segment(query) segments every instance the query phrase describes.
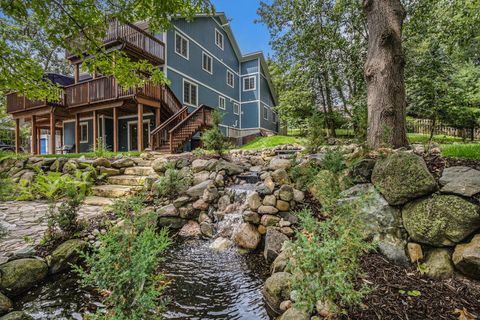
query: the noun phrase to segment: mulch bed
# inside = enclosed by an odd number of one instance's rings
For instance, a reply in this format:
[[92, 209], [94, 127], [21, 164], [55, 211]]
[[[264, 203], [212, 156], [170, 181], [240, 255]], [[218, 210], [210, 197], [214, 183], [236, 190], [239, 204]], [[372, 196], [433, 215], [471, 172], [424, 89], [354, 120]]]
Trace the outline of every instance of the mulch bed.
[[435, 155], [429, 154], [424, 156], [424, 159], [430, 172], [433, 174], [436, 179], [439, 179], [444, 169], [444, 168], [456, 166], [464, 166], [473, 168], [480, 171], [480, 160], [465, 159], [442, 157], [439, 155]]
[[[465, 310], [471, 315], [480, 318], [480, 283], [461, 277], [445, 280], [433, 280], [420, 274], [413, 266], [405, 268], [395, 265], [379, 254], [372, 253], [364, 256], [361, 262], [361, 267], [364, 274], [363, 279], [368, 282], [373, 291], [363, 300], [362, 306], [348, 310], [348, 315], [341, 319], [394, 319], [417, 320], [461, 319], [468, 320], [477, 318], [469, 317], [461, 318], [457, 310]], [[405, 291], [416, 290], [420, 292], [420, 296], [415, 297], [400, 293], [401, 289]]]

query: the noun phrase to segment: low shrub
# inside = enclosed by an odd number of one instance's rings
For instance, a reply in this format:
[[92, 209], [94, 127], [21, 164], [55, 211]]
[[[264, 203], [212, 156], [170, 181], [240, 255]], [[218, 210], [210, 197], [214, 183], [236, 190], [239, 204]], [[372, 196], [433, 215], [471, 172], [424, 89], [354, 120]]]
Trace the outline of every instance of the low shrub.
[[1, 176], [0, 174], [0, 201], [14, 200], [16, 191], [16, 186], [12, 179], [11, 178], [7, 176], [2, 174]]
[[155, 189], [157, 197], [162, 198], [172, 198], [176, 196], [190, 186], [192, 182], [192, 173], [188, 170], [176, 170], [174, 162], [169, 162], [166, 166], [166, 170], [164, 176], [159, 178], [155, 185]]
[[164, 305], [161, 295], [165, 288], [166, 282], [163, 275], [157, 271], [162, 259], [162, 255], [171, 242], [166, 228], [157, 233], [155, 229], [156, 215], [151, 211], [146, 211], [139, 196], [125, 200], [121, 200], [113, 205], [114, 213], [122, 219], [122, 224], [118, 224], [109, 229], [106, 234], [99, 236], [100, 246], [92, 252], [84, 255], [86, 267], [75, 267], [76, 271], [80, 276], [84, 285], [94, 287], [104, 295], [105, 313], [97, 312], [93, 318], [100, 319], [132, 320], [149, 319], [160, 319], [161, 311]]
[[212, 150], [219, 155], [222, 155], [229, 147], [225, 137], [220, 128], [220, 124], [222, 117], [221, 113], [217, 110], [212, 112], [212, 127], [204, 132], [201, 137], [203, 143], [203, 147], [208, 150]]

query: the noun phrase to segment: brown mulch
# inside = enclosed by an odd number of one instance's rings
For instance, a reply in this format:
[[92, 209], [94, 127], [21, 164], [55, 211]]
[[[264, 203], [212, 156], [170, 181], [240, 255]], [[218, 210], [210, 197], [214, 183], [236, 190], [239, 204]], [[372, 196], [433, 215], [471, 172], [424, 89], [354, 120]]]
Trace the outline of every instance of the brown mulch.
[[[430, 319], [434, 320], [447, 319], [477, 319], [475, 318], [459, 318], [458, 310], [464, 310], [480, 319], [480, 283], [461, 277], [445, 280], [433, 280], [420, 274], [413, 266], [405, 268], [392, 263], [379, 254], [372, 253], [366, 255], [362, 258], [361, 265], [364, 281], [368, 283], [372, 291], [363, 301], [362, 307], [351, 308], [343, 319], [386, 319], [425, 320]], [[400, 293], [401, 290], [407, 291], [416, 290], [420, 292], [420, 296], [416, 297]]]
[[430, 172], [433, 174], [436, 179], [439, 179], [444, 169], [444, 168], [456, 166], [465, 166], [473, 168], [480, 171], [480, 160], [464, 159], [443, 157], [439, 155], [435, 155], [429, 154], [424, 156], [424, 159]]

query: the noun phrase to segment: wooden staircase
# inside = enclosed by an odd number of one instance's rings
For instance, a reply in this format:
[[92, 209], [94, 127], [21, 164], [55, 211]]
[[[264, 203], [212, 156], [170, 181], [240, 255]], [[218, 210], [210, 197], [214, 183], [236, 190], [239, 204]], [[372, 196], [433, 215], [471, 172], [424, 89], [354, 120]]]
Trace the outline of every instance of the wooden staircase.
[[201, 105], [192, 112], [188, 112], [188, 107], [184, 106], [165, 122], [151, 132], [150, 137], [150, 145], [153, 150], [169, 153], [176, 153], [181, 151], [184, 144], [200, 131], [212, 126], [212, 116], [213, 108], [205, 105]]

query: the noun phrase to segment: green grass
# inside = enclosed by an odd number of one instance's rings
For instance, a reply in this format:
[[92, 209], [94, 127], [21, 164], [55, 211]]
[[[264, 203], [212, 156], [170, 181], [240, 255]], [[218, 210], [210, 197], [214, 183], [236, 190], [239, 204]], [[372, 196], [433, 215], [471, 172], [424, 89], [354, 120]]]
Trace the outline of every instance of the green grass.
[[82, 156], [86, 157], [87, 158], [95, 158], [100, 157], [109, 158], [113, 158], [119, 155], [131, 157], [135, 157], [140, 155], [140, 152], [135, 151], [127, 152], [112, 152], [108, 151], [106, 152], [98, 153], [92, 152], [82, 153], [76, 154], [78, 153], [58, 154], [51, 154], [41, 155], [41, 157], [48, 158], [78, 158]]
[[251, 150], [265, 148], [269, 148], [274, 147], [278, 145], [291, 144], [298, 144], [302, 145], [306, 143], [306, 139], [293, 136], [287, 136], [275, 135], [277, 136], [263, 137], [259, 137], [248, 143], [242, 146], [241, 149], [247, 150]]
[[[433, 138], [433, 142], [439, 143], [441, 144], [445, 144], [457, 142], [461, 142], [463, 141], [461, 137], [457, 137], [444, 135], [434, 135]], [[408, 133], [408, 139], [410, 143], [421, 143], [429, 141], [430, 135], [428, 134]]]
[[440, 145], [440, 148], [444, 157], [462, 158], [465, 159], [480, 160], [480, 143], [472, 143], [470, 144], [444, 144]]

